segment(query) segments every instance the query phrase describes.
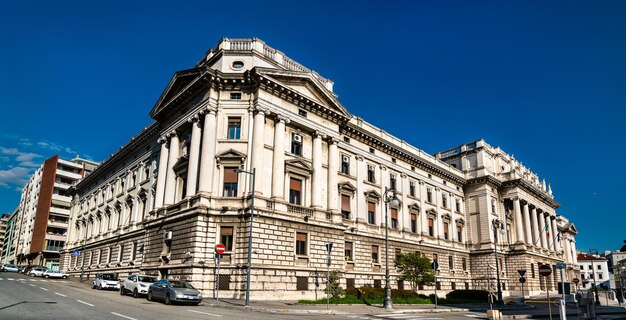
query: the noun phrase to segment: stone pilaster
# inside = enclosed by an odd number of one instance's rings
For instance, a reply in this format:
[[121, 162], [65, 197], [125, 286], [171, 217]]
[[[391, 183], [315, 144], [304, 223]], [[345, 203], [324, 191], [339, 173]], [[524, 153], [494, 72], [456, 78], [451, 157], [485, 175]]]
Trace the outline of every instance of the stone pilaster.
[[290, 121], [288, 118], [278, 115], [275, 120], [274, 144], [273, 157], [272, 180], [272, 198], [277, 199], [284, 199], [285, 171], [285, 125]]
[[521, 213], [520, 202], [519, 198], [515, 198], [514, 200], [513, 198], [514, 211], [516, 230], [516, 243], [523, 243], [525, 242], [524, 235], [522, 218]]
[[252, 167], [256, 169], [256, 176], [255, 176], [257, 188], [254, 189], [256, 194], [262, 195], [264, 175], [263, 174], [264, 170], [263, 165], [264, 138], [265, 124], [265, 117], [268, 113], [267, 111], [258, 109], [254, 117], [254, 123], [252, 139]]
[[204, 122], [202, 132], [201, 152], [198, 189], [199, 192], [210, 193], [212, 192], [212, 183], [214, 176], [215, 159], [216, 133], [216, 110], [209, 108], [204, 116]]
[[158, 168], [158, 173], [156, 185], [155, 204], [155, 208], [159, 208], [163, 206], [165, 190], [166, 179], [167, 171], [167, 165], [169, 153], [169, 146], [165, 137], [159, 138], [159, 143], [161, 143], [161, 147]]
[[532, 231], [533, 231], [532, 244], [532, 245], [537, 247], [541, 247], [541, 243], [539, 239], [539, 228], [537, 218], [537, 211], [535, 207], [532, 207], [530, 212]]
[[312, 179], [311, 201], [312, 207], [318, 208], [322, 207], [321, 202], [321, 196], [323, 191], [322, 180], [322, 140], [325, 136], [319, 132], [315, 132], [314, 135], [313, 143], [312, 164], [313, 168]]
[[548, 245], [547, 236], [545, 229], [546, 224], [545, 223], [545, 217], [543, 212], [539, 212], [538, 214], [540, 230], [541, 238], [541, 247], [546, 250], [548, 249]]
[[[338, 173], [339, 155], [338, 151], [337, 140], [331, 137], [328, 141], [328, 180], [327, 209], [331, 211], [338, 211]], [[357, 165], [355, 165], [355, 170], [357, 170]], [[359, 204], [358, 207], [363, 204]]]
[[200, 153], [200, 143], [202, 131], [198, 117], [194, 116], [187, 120], [191, 122], [192, 130], [191, 141], [189, 153], [189, 159], [187, 175], [187, 179], [186, 196], [192, 196], [196, 194], [196, 189], [198, 178], [198, 169]]
[[167, 171], [166, 180], [164, 201], [164, 205], [169, 205], [173, 204], [175, 200], [176, 184], [177, 179], [176, 174], [174, 170], [174, 166], [179, 157], [180, 148], [179, 143], [179, 139], [178, 135], [176, 131], [172, 131], [170, 134], [170, 144], [168, 160], [167, 165]]
[[527, 245], [532, 245], [533, 243], [532, 238], [531, 225], [529, 212], [528, 203], [524, 203], [522, 207], [523, 216], [524, 220], [525, 234], [525, 241]]

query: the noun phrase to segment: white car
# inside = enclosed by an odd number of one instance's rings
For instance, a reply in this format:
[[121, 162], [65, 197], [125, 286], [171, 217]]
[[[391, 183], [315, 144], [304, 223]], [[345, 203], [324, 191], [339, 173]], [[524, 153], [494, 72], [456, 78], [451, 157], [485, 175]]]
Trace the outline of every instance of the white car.
[[55, 270], [47, 270], [43, 273], [43, 277], [46, 278], [59, 278], [66, 279], [70, 276], [68, 274]]
[[96, 289], [96, 288], [100, 290], [105, 289], [114, 289], [119, 290], [120, 286], [118, 278], [116, 274], [110, 273], [99, 273], [96, 277], [92, 283], [92, 289]]
[[120, 288], [120, 294], [123, 295], [129, 292], [133, 294], [132, 295], [135, 299], [141, 295], [146, 295], [148, 291], [149, 286], [153, 283], [157, 281], [157, 277], [145, 275], [135, 274], [130, 274], [123, 282]]
[[18, 272], [19, 270], [20, 269], [16, 266], [12, 264], [5, 264], [1, 269], [1, 271], [10, 272]]
[[32, 268], [28, 273], [29, 276], [34, 277], [38, 276], [39, 277], [43, 276], [43, 274], [46, 270], [47, 272], [47, 268], [41, 267], [34, 267], [36, 268]]

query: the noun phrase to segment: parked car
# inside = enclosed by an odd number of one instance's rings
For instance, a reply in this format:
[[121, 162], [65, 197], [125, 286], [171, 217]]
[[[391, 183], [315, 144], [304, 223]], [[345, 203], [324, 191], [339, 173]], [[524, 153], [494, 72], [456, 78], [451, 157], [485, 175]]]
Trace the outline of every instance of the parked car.
[[136, 298], [140, 295], [146, 295], [148, 291], [149, 286], [157, 281], [156, 277], [146, 275], [134, 274], [130, 274], [123, 282], [120, 288], [120, 294], [123, 295], [129, 292]]
[[2, 266], [2, 271], [7, 272], [18, 272], [19, 268], [16, 266], [12, 264], [6, 264]]
[[27, 265], [25, 266], [21, 266], [19, 269], [19, 273], [28, 274], [28, 272], [33, 268], [38, 266], [34, 265]]
[[70, 276], [68, 274], [55, 270], [47, 270], [43, 273], [43, 277], [46, 278], [59, 278], [66, 279]]
[[41, 277], [46, 270], [47, 272], [47, 268], [43, 267], [35, 267], [28, 271], [28, 275], [32, 277], [37, 277], [35, 276]]
[[171, 304], [175, 302], [197, 305], [202, 301], [202, 294], [190, 284], [186, 282], [175, 280], [170, 280], [164, 279], [156, 282], [149, 286], [147, 296], [147, 300], [152, 301], [156, 299], [163, 300], [165, 304]]
[[105, 289], [114, 289], [119, 290], [120, 288], [119, 280], [117, 275], [112, 273], [98, 273], [96, 277], [92, 283], [92, 289], [96, 288], [100, 290]]

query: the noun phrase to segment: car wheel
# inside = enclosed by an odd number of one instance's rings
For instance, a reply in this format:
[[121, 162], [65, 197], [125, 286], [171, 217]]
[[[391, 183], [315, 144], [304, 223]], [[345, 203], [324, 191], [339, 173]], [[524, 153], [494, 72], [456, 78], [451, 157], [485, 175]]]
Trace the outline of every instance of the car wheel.
[[67, 279], [67, 276], [63, 276], [62, 279]]
[[34, 277], [34, 274], [32, 273], [30, 273], [29, 276]]
[[103, 290], [102, 285], [103, 284], [99, 284], [98, 286], [98, 290]]
[[135, 288], [133, 291], [133, 298], [137, 298], [139, 297], [138, 290]]
[[125, 290], [123, 286], [121, 286], [120, 289], [120, 295], [124, 295], [125, 294]]
[[148, 301], [153, 301], [153, 299], [152, 292], [150, 291], [148, 291], [147, 298]]
[[92, 289], [95, 289], [96, 288], [95, 283], [92, 283], [92, 287], [91, 285]]
[[166, 305], [170, 305], [171, 303], [170, 297], [169, 293], [167, 294], [166, 295], [164, 301], [164, 302]]
[[192, 305], [197, 306], [200, 304], [199, 302], [197, 303], [192, 303]]
[[50, 277], [47, 275], [43, 276], [47, 279]]

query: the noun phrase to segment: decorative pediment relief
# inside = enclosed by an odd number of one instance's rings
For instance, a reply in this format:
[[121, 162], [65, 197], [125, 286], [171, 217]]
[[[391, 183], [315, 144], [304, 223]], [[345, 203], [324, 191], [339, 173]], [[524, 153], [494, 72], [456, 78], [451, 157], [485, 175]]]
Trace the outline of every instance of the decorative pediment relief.
[[409, 204], [408, 209], [411, 211], [416, 211], [418, 214], [420, 211], [420, 206], [416, 203], [414, 203], [410, 205]]
[[445, 220], [451, 221], [452, 219], [451, 220], [451, 215], [447, 213], [443, 213], [445, 214], [442, 214], [442, 219]]
[[306, 162], [300, 159], [292, 159], [294, 160], [289, 160], [285, 161], [285, 172], [289, 173], [293, 173], [304, 176], [309, 176], [312, 174], [313, 170], [311, 165], [310, 165]]
[[199, 78], [202, 76], [204, 68], [193, 68], [175, 73], [150, 113], [150, 117], [154, 118], [174, 100], [178, 97]]
[[375, 190], [371, 190], [364, 192], [364, 193], [366, 197], [367, 198], [379, 200], [381, 199], [381, 194], [379, 193]]
[[340, 191], [347, 191], [351, 193], [354, 193], [357, 189], [356, 187], [349, 182], [338, 183], [338, 187]]
[[577, 228], [572, 223], [568, 223], [562, 228], [562, 232], [565, 233], [571, 233], [575, 235], [579, 234], [578, 233]]
[[436, 210], [431, 208], [426, 211], [426, 214], [430, 217], [437, 218], [438, 214], [437, 214]]
[[189, 160], [189, 156], [187, 155], [183, 155], [185, 156], [180, 157], [174, 165], [173, 168], [174, 171], [178, 177], [185, 177], [187, 176], [187, 172]]
[[227, 162], [235, 163], [240, 166], [243, 165], [244, 161], [245, 160], [247, 156], [244, 154], [238, 151], [233, 149], [230, 149], [226, 151], [217, 155], [216, 156], [216, 163], [218, 167], [220, 167], [222, 163]]
[[464, 227], [465, 223], [464, 219], [460, 218], [458, 219], [455, 220], [455, 221], [457, 225], [463, 225]]

